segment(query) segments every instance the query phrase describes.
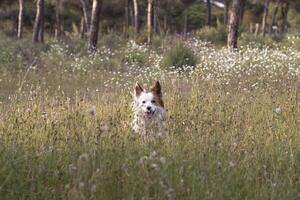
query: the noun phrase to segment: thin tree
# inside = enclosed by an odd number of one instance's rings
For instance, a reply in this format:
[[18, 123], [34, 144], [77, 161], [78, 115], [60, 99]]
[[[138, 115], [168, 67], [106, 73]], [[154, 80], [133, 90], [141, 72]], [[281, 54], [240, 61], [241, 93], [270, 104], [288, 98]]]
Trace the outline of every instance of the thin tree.
[[267, 21], [269, 10], [269, 6], [270, 0], [265, 0], [264, 9], [264, 11], [262, 21], [262, 33], [263, 37], [265, 37], [267, 30], [266, 32], [266, 27]]
[[83, 18], [84, 20], [85, 30], [88, 30], [90, 26], [89, 23], [88, 8], [86, 0], [80, 0], [80, 1], [82, 8]]
[[43, 33], [44, 11], [44, 0], [37, 0], [36, 3], [36, 14], [34, 26], [33, 31], [33, 39], [32, 39], [34, 43], [39, 42], [43, 42]]
[[164, 14], [163, 23], [163, 32], [166, 34], [168, 31], [168, 18], [167, 14]]
[[134, 20], [134, 11], [133, 4], [132, 0], [130, 0], [129, 8], [129, 12], [130, 24], [132, 27], [135, 27]]
[[80, 23], [80, 38], [83, 39], [84, 39], [85, 34], [86, 32], [85, 21], [83, 16], [81, 16]]
[[281, 13], [282, 23], [280, 25], [280, 31], [281, 33], [285, 33], [286, 32], [287, 22], [287, 17], [289, 9], [289, 0], [283, 0], [281, 6]]
[[156, 34], [157, 33], [158, 21], [158, 6], [159, 8], [158, 3], [158, 1], [156, 0], [154, 0], [153, 5], [153, 30]]
[[269, 32], [271, 34], [273, 34], [273, 29], [275, 25], [276, 21], [276, 16], [279, 8], [280, 0], [277, 0], [275, 7], [273, 12], [272, 17], [271, 23], [269, 29], [270, 29]]
[[229, 8], [230, 4], [230, 0], [224, 0], [224, 12], [223, 21], [226, 26], [228, 22]]
[[138, 0], [133, 0], [133, 4], [134, 10], [133, 8], [134, 12], [134, 23], [135, 31], [135, 35], [137, 35], [139, 30], [139, 21], [138, 17], [139, 17]]
[[125, 35], [127, 35], [130, 22], [129, 10], [129, 6], [130, 4], [129, 0], [125, 0], [125, 11], [124, 9], [125, 13], [124, 26], [125, 26], [124, 31], [125, 29]]
[[92, 12], [91, 17], [91, 21], [89, 33], [88, 44], [88, 50], [93, 51], [97, 48], [96, 47], [98, 39], [99, 25], [101, 9], [102, 4], [102, 0], [93, 0]]
[[210, 0], [206, 0], [207, 6], [207, 25], [210, 26], [211, 26], [211, 1]]
[[61, 35], [62, 30], [61, 27], [62, 26], [61, 23], [61, 8], [62, 10], [61, 0], [56, 0], [56, 10], [55, 17], [56, 21], [55, 26], [55, 39], [58, 39]]
[[44, 5], [45, 1], [43, 0], [41, 8], [41, 21], [39, 31], [38, 38], [39, 36], [39, 41], [42, 43], [44, 43], [44, 29], [45, 19], [44, 14], [45, 16], [44, 11]]
[[246, 0], [233, 0], [232, 5], [232, 7], [230, 17], [229, 28], [227, 42], [227, 47], [231, 50], [237, 49], [237, 43], [238, 35], [239, 23], [241, 12], [245, 3]]
[[124, 27], [125, 25], [124, 29], [124, 33], [127, 38], [129, 35], [129, 28], [130, 26], [134, 26], [133, 21], [133, 16], [131, 6], [132, 8], [132, 1], [130, 0], [125, 0], [125, 14], [124, 18], [125, 16]]
[[184, 14], [183, 21], [184, 19], [183, 26], [183, 36], [186, 37], [187, 36], [187, 32], [188, 20], [188, 15], [186, 10], [185, 9]]
[[245, 1], [241, 1], [241, 7], [240, 5], [241, 9], [240, 14], [239, 19], [240, 17], [239, 22], [241, 26], [243, 21], [245, 8], [246, 2], [246, 0]]
[[152, 31], [152, 10], [153, 0], [148, 0], [147, 16], [147, 42], [150, 43], [151, 43]]
[[18, 26], [17, 35], [18, 39], [21, 39], [22, 38], [23, 24], [23, 16], [24, 0], [19, 0], [19, 7], [18, 22]]

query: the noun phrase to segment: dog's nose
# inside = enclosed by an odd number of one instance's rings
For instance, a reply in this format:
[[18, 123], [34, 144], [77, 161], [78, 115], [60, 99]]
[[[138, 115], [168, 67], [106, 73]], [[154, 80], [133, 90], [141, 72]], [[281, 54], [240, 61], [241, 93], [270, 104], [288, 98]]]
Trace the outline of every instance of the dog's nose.
[[147, 106], [146, 110], [147, 109], [149, 112], [151, 110], [151, 106]]

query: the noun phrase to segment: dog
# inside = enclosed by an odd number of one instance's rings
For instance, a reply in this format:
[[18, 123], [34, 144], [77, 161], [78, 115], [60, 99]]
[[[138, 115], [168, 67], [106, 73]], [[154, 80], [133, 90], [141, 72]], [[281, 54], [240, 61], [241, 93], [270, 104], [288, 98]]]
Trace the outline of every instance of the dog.
[[165, 131], [166, 125], [165, 126], [166, 117], [166, 113], [162, 96], [162, 91], [160, 83], [157, 80], [150, 89], [149, 91], [144, 90], [140, 84], [136, 83], [133, 94], [133, 100], [132, 104], [133, 114], [133, 118], [132, 127], [135, 132], [144, 136], [149, 139], [150, 138], [161, 137], [165, 135], [166, 129]]

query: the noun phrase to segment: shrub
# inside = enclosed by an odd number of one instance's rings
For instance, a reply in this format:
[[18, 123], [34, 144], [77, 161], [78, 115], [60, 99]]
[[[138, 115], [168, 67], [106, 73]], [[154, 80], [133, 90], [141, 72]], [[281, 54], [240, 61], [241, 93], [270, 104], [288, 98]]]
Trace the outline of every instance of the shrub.
[[147, 42], [148, 38], [148, 34], [146, 29], [142, 29], [144, 30], [140, 30], [136, 37], [136, 41], [138, 44], [142, 44]]
[[12, 70], [12, 69], [16, 69], [20, 68], [21, 62], [21, 60], [17, 45], [16, 44], [12, 44], [12, 42], [5, 34], [1, 33], [0, 34], [0, 68], [4, 68]]
[[100, 41], [99, 42], [100, 45], [98, 46], [104, 46], [111, 49], [115, 49], [119, 47], [119, 46], [124, 44], [123, 40], [120, 36], [113, 32], [112, 33], [106, 34], [102, 36]]
[[14, 50], [15, 51], [13, 47], [6, 45], [0, 45], [0, 62], [2, 67], [6, 67], [10, 68], [9, 65], [13, 64], [15, 68], [17, 66], [19, 66], [14, 64], [16, 64], [15, 61], [15, 54]]
[[161, 67], [166, 69], [167, 68], [173, 68], [176, 70], [183, 70], [190, 67], [194, 68], [196, 66], [197, 62], [196, 56], [194, 55], [193, 51], [185, 46], [181, 43], [177, 43], [174, 47], [169, 50], [163, 59], [161, 63]]
[[41, 52], [40, 57], [40, 59], [43, 65], [48, 67], [55, 68], [65, 67], [69, 65], [69, 62], [73, 59], [70, 59], [69, 47], [65, 43], [53, 40], [54, 41], [49, 41], [48, 46], [49, 49], [47, 51]]
[[130, 65], [143, 65], [146, 61], [146, 55], [147, 49], [145, 45], [139, 45], [135, 42], [133, 41], [129, 41], [127, 44], [127, 46], [125, 52], [125, 62]]
[[196, 32], [197, 37], [202, 40], [207, 41], [209, 41], [216, 44], [223, 44], [226, 42], [227, 36], [226, 27], [218, 22], [217, 25], [218, 23], [217, 27], [212, 27], [206, 26], [201, 29], [200, 30]]
[[[208, 9], [201, 4], [194, 4], [196, 5], [192, 5], [187, 11], [188, 17], [189, 27], [193, 28], [200, 27], [204, 26], [206, 23], [206, 15], [207, 17], [206, 10]], [[182, 18], [183, 20], [183, 15]]]

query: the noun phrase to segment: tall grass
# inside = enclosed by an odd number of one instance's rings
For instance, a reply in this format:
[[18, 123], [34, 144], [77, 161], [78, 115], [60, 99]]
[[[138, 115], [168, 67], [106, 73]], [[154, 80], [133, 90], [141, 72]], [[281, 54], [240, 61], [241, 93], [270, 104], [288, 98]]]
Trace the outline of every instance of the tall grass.
[[[33, 69], [24, 77], [24, 71], [17, 74], [8, 72], [1, 74], [0, 78], [5, 87], [1, 87], [0, 114], [0, 199], [300, 199], [300, 176], [300, 131], [299, 75], [300, 53], [291, 47], [287, 48], [262, 50], [246, 47], [237, 53], [230, 53], [223, 49], [215, 49], [205, 43], [194, 41], [187, 41], [185, 45], [195, 52], [200, 62], [195, 69], [186, 73], [162, 70], [156, 67], [145, 67], [126, 62], [121, 70], [111, 70], [102, 66], [100, 59], [123, 63], [124, 58], [118, 59], [123, 50], [117, 52], [101, 53], [89, 60], [87, 55], [70, 55], [67, 51], [59, 49], [59, 53], [51, 51], [41, 56], [41, 65], [49, 67], [39, 70]], [[134, 82], [139, 81], [146, 84], [155, 79], [159, 79], [162, 85], [168, 117], [168, 136], [164, 139], [145, 143], [130, 127], [132, 117], [130, 93]], [[150, 51], [146, 52], [152, 56], [146, 61], [154, 66], [161, 61], [161, 56]], [[83, 63], [89, 63], [87, 68]], [[76, 71], [72, 68], [76, 64]]]

